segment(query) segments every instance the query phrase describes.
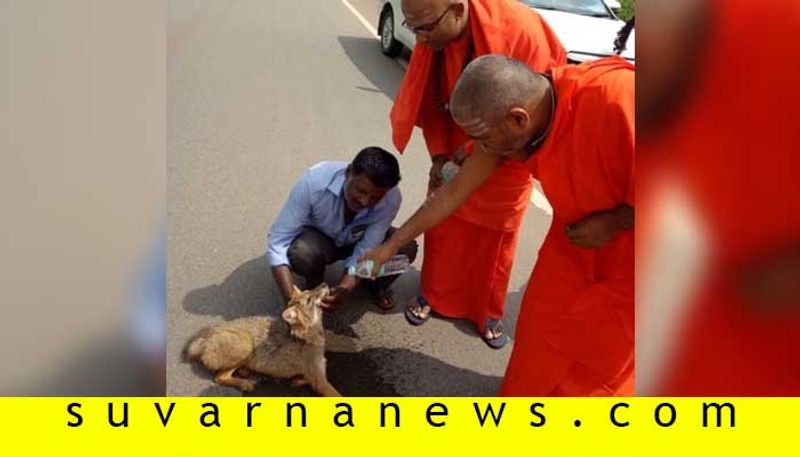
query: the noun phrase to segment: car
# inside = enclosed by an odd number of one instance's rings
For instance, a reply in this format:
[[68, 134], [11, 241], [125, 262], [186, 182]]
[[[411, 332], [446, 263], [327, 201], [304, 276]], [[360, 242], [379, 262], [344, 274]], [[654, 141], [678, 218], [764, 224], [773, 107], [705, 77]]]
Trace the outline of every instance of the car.
[[379, 11], [378, 34], [380, 38], [381, 49], [384, 54], [390, 57], [397, 57], [402, 52], [404, 48], [413, 49], [416, 43], [416, 39], [413, 32], [403, 25], [404, 17], [401, 8], [401, 0], [379, 0]]
[[[608, 56], [614, 54], [614, 43], [625, 22], [618, 18], [604, 0], [519, 0], [536, 10], [548, 23], [566, 48], [569, 62], [576, 63]], [[379, 31], [381, 51], [387, 56], [396, 57], [406, 48], [413, 49], [416, 42], [415, 36], [411, 30], [402, 25], [404, 19], [400, 5], [402, 0], [379, 0]], [[626, 48], [620, 55], [628, 60], [635, 63], [635, 31], [631, 31]]]

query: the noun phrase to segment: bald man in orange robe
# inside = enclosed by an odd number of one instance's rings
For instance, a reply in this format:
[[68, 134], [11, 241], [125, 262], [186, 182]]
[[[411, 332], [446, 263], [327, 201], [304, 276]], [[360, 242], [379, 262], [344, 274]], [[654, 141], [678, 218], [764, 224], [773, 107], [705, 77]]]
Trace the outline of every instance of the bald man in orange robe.
[[600, 396], [633, 394], [634, 364], [634, 71], [632, 65], [617, 56], [579, 65], [555, 68], [550, 75], [532, 72], [524, 63], [495, 54], [476, 59], [465, 70], [453, 94], [452, 117], [476, 143], [476, 150], [453, 180], [445, 184], [391, 239], [365, 256], [379, 264], [396, 251], [404, 239], [411, 240], [461, 206], [481, 184], [511, 160], [524, 164], [532, 175], [538, 178], [554, 210], [553, 222], [528, 283], [517, 325], [515, 344], [500, 394], [511, 396]]
[[[448, 110], [449, 97], [465, 65], [476, 56], [492, 53], [504, 54], [519, 59], [538, 72], [565, 63], [566, 54], [562, 45], [549, 27], [534, 10], [514, 0], [404, 0], [402, 4], [407, 26], [415, 32], [418, 42], [391, 113], [394, 144], [401, 152], [406, 148], [414, 126], [421, 127], [432, 162], [430, 173], [429, 194], [442, 184], [441, 168], [449, 159], [459, 162], [470, 153], [469, 139], [453, 121]], [[493, 348], [501, 348], [508, 339], [501, 322], [520, 225], [530, 199], [532, 180], [526, 166], [510, 161], [499, 170], [451, 217], [426, 232], [421, 284], [422, 293], [408, 305], [405, 314], [410, 323], [417, 325], [424, 323], [433, 311], [448, 317], [469, 319], [475, 323], [483, 339]]]

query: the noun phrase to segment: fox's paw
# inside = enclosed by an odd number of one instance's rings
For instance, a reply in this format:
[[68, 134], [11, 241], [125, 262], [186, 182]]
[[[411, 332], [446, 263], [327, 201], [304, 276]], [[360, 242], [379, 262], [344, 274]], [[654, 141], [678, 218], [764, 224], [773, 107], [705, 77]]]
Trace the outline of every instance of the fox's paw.
[[254, 381], [248, 380], [242, 380], [242, 381], [240, 385], [240, 390], [244, 392], [252, 392], [254, 391], [256, 387], [256, 383]]

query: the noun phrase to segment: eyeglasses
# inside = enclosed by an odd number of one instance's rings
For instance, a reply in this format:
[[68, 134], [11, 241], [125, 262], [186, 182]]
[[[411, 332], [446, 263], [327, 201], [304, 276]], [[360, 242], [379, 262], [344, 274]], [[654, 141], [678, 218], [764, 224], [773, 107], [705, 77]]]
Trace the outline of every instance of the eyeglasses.
[[414, 34], [423, 33], [429, 33], [435, 30], [447, 14], [447, 13], [451, 11], [455, 5], [451, 4], [436, 20], [430, 23], [414, 27], [410, 26], [406, 19], [402, 23], [403, 26], [411, 30]]

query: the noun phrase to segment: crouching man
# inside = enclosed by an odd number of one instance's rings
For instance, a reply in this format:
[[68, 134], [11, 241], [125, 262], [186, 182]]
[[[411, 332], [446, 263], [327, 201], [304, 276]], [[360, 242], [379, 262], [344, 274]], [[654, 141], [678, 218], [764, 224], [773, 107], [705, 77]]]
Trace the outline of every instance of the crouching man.
[[[391, 225], [401, 205], [401, 194], [397, 185], [400, 180], [399, 166], [395, 157], [383, 148], [369, 147], [359, 152], [351, 163], [330, 161], [318, 163], [307, 170], [296, 183], [276, 220], [269, 230], [267, 257], [274, 277], [284, 299], [288, 302], [295, 284], [293, 273], [306, 278], [306, 288], [314, 288], [323, 281], [326, 266], [344, 259], [344, 272], [338, 283], [323, 300], [325, 307], [329, 309], [342, 302], [361, 280], [357, 277], [348, 274], [349, 267], [356, 265], [358, 258], [379, 245], [395, 231]], [[391, 309], [395, 303], [394, 295], [389, 287], [398, 275], [363, 281], [377, 306], [383, 309]], [[417, 243], [412, 241], [398, 251], [414, 261], [417, 251]]]

